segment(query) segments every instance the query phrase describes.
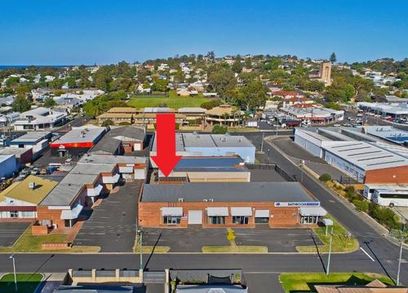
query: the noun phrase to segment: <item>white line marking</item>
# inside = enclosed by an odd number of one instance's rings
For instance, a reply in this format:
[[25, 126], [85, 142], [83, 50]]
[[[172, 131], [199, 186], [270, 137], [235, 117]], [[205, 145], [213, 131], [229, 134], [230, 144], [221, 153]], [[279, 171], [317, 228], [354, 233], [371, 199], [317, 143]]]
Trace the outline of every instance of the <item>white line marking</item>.
[[360, 249], [363, 253], [367, 255], [367, 257], [368, 257], [374, 262], [376, 261], [366, 252], [368, 251], [365, 251], [361, 246]]

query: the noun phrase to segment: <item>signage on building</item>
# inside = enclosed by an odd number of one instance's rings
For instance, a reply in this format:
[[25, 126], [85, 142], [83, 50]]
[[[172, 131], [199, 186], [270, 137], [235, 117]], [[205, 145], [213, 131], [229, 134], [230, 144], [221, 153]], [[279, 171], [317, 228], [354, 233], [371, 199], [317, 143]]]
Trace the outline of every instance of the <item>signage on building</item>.
[[274, 205], [276, 207], [296, 207], [313, 206], [320, 206], [320, 202], [275, 202]]

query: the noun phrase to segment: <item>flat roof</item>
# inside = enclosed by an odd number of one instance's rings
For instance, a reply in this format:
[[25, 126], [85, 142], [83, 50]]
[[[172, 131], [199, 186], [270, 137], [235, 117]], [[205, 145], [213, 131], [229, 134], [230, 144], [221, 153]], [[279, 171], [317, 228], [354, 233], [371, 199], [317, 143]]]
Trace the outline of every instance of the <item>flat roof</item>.
[[52, 143], [57, 145], [59, 144], [89, 142], [95, 142], [102, 136], [106, 129], [103, 127], [89, 127], [83, 126], [85, 127], [74, 128]]
[[51, 132], [41, 131], [32, 131], [34, 132], [29, 132], [11, 141], [12, 144], [25, 143], [35, 143], [45, 138], [51, 134]]
[[239, 183], [197, 183], [175, 184], [148, 184], [144, 185], [141, 202], [177, 202], [179, 198], [183, 198], [184, 201], [191, 202], [203, 201], [205, 199], [212, 199], [217, 202], [257, 202], [261, 201], [280, 202], [317, 202], [299, 183], [295, 182], [241, 182]]
[[359, 141], [338, 141], [324, 147], [325, 150], [335, 155], [364, 170], [371, 170], [404, 166], [408, 166], [408, 159], [404, 157], [379, 147], [374, 144], [376, 143], [370, 143]]
[[[6, 189], [0, 193], [0, 199], [3, 197], [7, 197], [31, 203], [36, 205], [40, 203], [53, 189], [59, 182], [31, 175], [22, 181], [14, 183]], [[33, 189], [29, 187], [29, 183], [35, 183], [35, 187]]]
[[[207, 134], [185, 133], [176, 133], [176, 151], [182, 152], [188, 150], [188, 148], [210, 148], [235, 147], [233, 148], [247, 147], [256, 148], [247, 138], [243, 136], [239, 136], [224, 134]], [[152, 148], [152, 152], [157, 150], [157, 144], [156, 139], [154, 139]]]
[[183, 156], [174, 169], [175, 172], [181, 172], [185, 171], [194, 172], [194, 171], [199, 172], [203, 171], [210, 172], [218, 172], [233, 171], [235, 172], [248, 171], [244, 164], [244, 162], [241, 158], [237, 156], [225, 157], [188, 157]]

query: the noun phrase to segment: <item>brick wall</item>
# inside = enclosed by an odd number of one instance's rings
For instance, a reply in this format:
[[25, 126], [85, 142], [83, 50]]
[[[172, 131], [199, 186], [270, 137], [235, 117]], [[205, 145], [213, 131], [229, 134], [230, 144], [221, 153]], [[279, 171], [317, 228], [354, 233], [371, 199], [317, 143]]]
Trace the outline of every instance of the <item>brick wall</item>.
[[[272, 202], [237, 202], [233, 203], [229, 202], [179, 202], [175, 203], [159, 202], [139, 202], [138, 211], [139, 218], [138, 219], [139, 225], [146, 227], [171, 227], [186, 228], [188, 225], [188, 210], [202, 210], [203, 217], [202, 224], [203, 228], [218, 227], [255, 227], [255, 209], [264, 210], [268, 209], [270, 212], [269, 227], [287, 227], [299, 225], [299, 219], [298, 208], [294, 207], [275, 207]], [[253, 216], [249, 218], [249, 224], [241, 225], [232, 223], [232, 216], [230, 215], [225, 218], [225, 225], [217, 225], [209, 224], [206, 209], [208, 207], [251, 207], [253, 210]], [[161, 213], [161, 207], [183, 207], [183, 214], [180, 225], [167, 225], [163, 224], [163, 219]], [[228, 214], [231, 214], [230, 209]]]
[[404, 183], [408, 183], [408, 167], [406, 166], [402, 166], [400, 167], [388, 168], [384, 169], [374, 170], [370, 170], [366, 171], [365, 181], [366, 185], [368, 183], [394, 183], [399, 184]]

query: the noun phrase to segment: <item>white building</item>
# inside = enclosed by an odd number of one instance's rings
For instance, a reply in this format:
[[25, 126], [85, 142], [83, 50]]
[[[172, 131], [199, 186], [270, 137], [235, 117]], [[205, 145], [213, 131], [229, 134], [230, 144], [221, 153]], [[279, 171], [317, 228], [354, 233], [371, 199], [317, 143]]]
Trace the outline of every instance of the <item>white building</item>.
[[67, 116], [67, 112], [61, 112], [53, 111], [49, 108], [40, 107], [33, 109], [28, 111], [21, 113], [19, 118], [14, 122], [14, 126], [15, 130], [19, 131], [24, 130], [31, 130], [52, 129], [59, 125], [62, 125], [65, 121]]

